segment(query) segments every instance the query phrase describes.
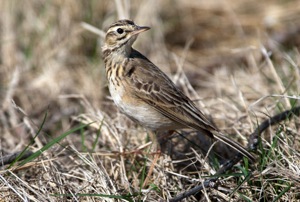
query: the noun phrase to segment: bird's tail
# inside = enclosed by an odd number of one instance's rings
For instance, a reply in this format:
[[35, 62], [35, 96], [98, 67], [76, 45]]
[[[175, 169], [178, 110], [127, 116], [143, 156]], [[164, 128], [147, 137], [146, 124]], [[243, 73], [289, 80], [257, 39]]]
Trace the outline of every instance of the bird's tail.
[[249, 159], [250, 161], [254, 162], [255, 158], [251, 153], [246, 150], [243, 146], [236, 142], [228, 138], [223, 134], [218, 131], [214, 131], [216, 132], [213, 132], [214, 138], [217, 138], [215, 139], [219, 140], [227, 145]]

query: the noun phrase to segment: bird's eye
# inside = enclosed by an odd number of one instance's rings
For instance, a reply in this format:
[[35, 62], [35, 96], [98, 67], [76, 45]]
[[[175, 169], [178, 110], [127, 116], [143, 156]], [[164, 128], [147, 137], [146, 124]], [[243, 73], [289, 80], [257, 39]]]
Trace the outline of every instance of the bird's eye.
[[118, 27], [117, 31], [120, 35], [121, 34], [125, 31], [123, 29], [119, 28]]

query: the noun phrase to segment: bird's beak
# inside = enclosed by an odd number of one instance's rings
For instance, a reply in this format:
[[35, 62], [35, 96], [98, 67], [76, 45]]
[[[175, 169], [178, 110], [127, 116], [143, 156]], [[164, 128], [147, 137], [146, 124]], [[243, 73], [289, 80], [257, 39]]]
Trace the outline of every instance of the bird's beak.
[[135, 35], [139, 34], [150, 29], [150, 27], [144, 26], [137, 26], [136, 30], [135, 30], [131, 32], [132, 36]]

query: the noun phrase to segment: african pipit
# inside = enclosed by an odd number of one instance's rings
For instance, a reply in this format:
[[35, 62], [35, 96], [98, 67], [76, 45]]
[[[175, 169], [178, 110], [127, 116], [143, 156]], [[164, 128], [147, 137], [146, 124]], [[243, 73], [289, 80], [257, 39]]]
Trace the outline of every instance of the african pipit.
[[134, 121], [151, 130], [153, 133], [184, 128], [192, 128], [202, 132], [212, 138], [215, 138], [230, 146], [250, 159], [254, 159], [252, 155], [243, 147], [239, 144], [231, 140], [222, 134], [204, 115], [186, 95], [179, 89], [175, 85], [167, 75], [163, 72], [147, 58], [139, 52], [131, 47], [139, 34], [150, 29], [149, 27], [136, 25], [132, 20], [119, 20], [111, 25], [106, 33], [105, 42], [102, 48], [106, 71], [106, 75], [108, 80], [110, 93], [115, 103], [120, 110]]

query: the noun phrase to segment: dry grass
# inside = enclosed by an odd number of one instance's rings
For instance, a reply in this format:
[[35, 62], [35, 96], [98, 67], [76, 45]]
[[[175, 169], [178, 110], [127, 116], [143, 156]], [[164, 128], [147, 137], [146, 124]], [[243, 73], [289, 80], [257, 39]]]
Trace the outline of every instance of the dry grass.
[[[173, 197], [201, 183], [205, 177], [214, 174], [218, 166], [217, 159], [200, 151], [210, 149], [205, 139], [195, 132], [181, 131], [189, 140], [177, 135], [163, 142], [165, 153], [159, 158], [151, 152], [147, 131], [133, 123], [117, 111], [110, 98], [107, 89], [103, 62], [101, 58], [101, 38], [83, 28], [81, 23], [85, 22], [104, 30], [111, 23], [119, 18], [130, 17], [139, 24], [152, 26], [151, 31], [140, 36], [135, 46], [171, 77], [212, 119], [221, 130], [231, 134], [233, 139], [246, 145], [248, 136], [263, 119], [299, 104], [300, 80], [299, 76], [300, 6], [297, 0], [286, 1], [221, 1], [139, 1], [119, 0], [111, 1], [33, 0], [29, 1], [3, 0], [0, 4], [0, 66], [0, 150], [2, 156], [22, 150], [27, 146], [34, 151], [44, 151], [34, 161], [10, 167], [2, 167], [0, 171], [0, 201], [156, 201]], [[259, 150], [257, 162], [248, 168], [247, 163], [236, 166], [229, 176], [223, 176], [218, 190], [208, 189], [186, 200], [189, 201], [219, 200], [224, 201], [300, 201], [300, 155], [299, 118], [290, 120], [271, 128], [263, 134], [262, 145]], [[233, 155], [221, 145], [214, 152], [224, 155], [218, 160], [223, 160]], [[253, 174], [237, 191], [230, 195], [251, 170]], [[83, 123], [93, 123], [75, 131], [70, 130]], [[58, 143], [55, 138], [67, 136]], [[55, 144], [48, 148], [43, 147], [50, 143]], [[152, 168], [152, 175], [145, 179]]]

